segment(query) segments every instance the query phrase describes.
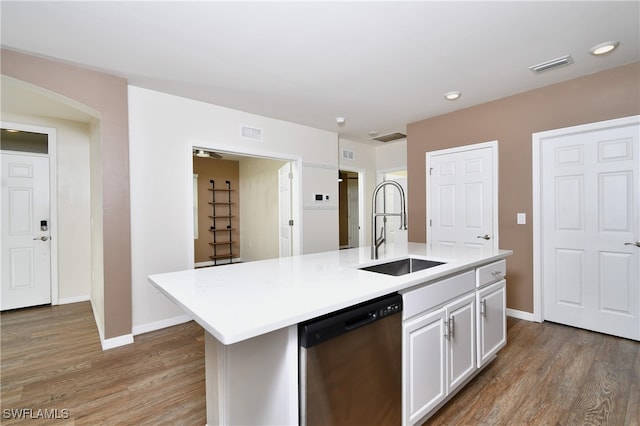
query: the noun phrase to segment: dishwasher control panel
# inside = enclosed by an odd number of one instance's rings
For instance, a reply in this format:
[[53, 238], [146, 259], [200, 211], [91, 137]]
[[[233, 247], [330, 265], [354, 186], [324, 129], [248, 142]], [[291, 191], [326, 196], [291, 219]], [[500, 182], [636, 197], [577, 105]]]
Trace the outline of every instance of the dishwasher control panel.
[[379, 308], [379, 312], [378, 313], [379, 317], [383, 317], [400, 312], [402, 309], [402, 302], [400, 301], [401, 302], [397, 302], [389, 304]]

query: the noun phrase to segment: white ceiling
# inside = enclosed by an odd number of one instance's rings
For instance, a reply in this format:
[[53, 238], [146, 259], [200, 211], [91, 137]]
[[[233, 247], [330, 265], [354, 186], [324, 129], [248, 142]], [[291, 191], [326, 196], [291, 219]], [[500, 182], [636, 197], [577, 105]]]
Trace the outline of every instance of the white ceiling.
[[[409, 123], [640, 60], [640, 2], [585, 1], [419, 2], [307, 2], [187, 2], [1, 1], [1, 39], [3, 47], [68, 62], [127, 78], [130, 84], [201, 100], [219, 105], [340, 133], [341, 138], [367, 142], [369, 130], [383, 134], [405, 130]], [[536, 76], [527, 67], [571, 53], [574, 63]], [[609, 40], [620, 40], [620, 47], [608, 56], [594, 57], [587, 52], [591, 46]], [[454, 102], [444, 100], [444, 92], [462, 90], [462, 97]], [[335, 119], [342, 115], [347, 122], [339, 127]]]

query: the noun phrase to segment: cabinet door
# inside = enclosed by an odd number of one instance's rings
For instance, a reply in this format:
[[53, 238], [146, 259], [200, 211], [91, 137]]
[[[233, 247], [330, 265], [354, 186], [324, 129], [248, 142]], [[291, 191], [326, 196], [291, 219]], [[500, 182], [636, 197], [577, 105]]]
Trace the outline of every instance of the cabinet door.
[[506, 291], [505, 287], [506, 281], [504, 280], [480, 290], [477, 295], [478, 311], [478, 355], [477, 359], [478, 367], [482, 366], [492, 358], [500, 349], [506, 345]]
[[475, 311], [476, 301], [475, 292], [459, 299], [445, 307], [447, 315], [446, 319], [448, 328], [447, 343], [447, 394], [462, 383], [471, 375], [476, 371], [476, 352], [477, 340], [476, 342]]
[[403, 404], [403, 424], [413, 424], [426, 414], [445, 398], [446, 394], [445, 367], [445, 310], [441, 309], [419, 317], [403, 324], [403, 373], [404, 381]]

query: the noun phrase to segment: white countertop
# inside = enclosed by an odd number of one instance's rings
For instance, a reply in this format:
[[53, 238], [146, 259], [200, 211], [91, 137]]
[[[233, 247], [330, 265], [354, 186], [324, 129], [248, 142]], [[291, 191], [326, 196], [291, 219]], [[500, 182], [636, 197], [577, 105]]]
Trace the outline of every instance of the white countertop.
[[[370, 246], [351, 249], [197, 269], [153, 275], [149, 277], [150, 282], [184, 310], [209, 333], [224, 344], [231, 344], [286, 327], [374, 298], [405, 289], [483, 264], [501, 259], [512, 254], [511, 250], [490, 250], [480, 254], [477, 250], [456, 254], [455, 258], [447, 258], [426, 244], [410, 243], [402, 248], [387, 248], [387, 252], [376, 261], [370, 260]], [[358, 266], [366, 266], [407, 256], [446, 262], [447, 264], [397, 277], [359, 270]]]

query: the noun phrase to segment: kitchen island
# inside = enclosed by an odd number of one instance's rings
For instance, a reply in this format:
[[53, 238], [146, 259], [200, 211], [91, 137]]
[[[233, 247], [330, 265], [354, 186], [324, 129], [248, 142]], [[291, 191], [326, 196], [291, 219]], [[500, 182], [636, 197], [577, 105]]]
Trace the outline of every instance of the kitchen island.
[[[410, 243], [397, 248], [389, 246], [378, 261], [370, 260], [370, 247], [358, 248], [153, 275], [149, 277], [152, 284], [177, 304], [205, 329], [207, 416], [208, 424], [298, 424], [298, 323], [394, 292], [403, 293], [450, 276], [501, 260], [512, 253], [508, 250], [458, 251], [454, 256], [436, 250], [425, 244]], [[401, 276], [392, 276], [358, 269], [366, 266], [407, 256], [445, 262], [439, 266]]]

